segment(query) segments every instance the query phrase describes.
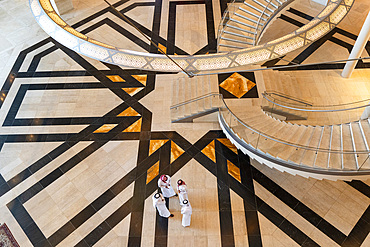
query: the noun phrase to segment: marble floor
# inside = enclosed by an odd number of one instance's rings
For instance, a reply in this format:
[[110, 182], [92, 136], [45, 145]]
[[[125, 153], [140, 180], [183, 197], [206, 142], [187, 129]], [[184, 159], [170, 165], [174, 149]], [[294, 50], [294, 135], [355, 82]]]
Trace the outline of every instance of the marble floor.
[[[370, 246], [370, 181], [335, 181], [308, 179], [276, 171], [258, 163], [240, 152], [227, 140], [216, 121], [170, 124], [171, 88], [175, 75], [134, 70], [101, 63], [79, 55], [55, 42], [45, 34], [33, 19], [26, 0], [0, 0], [0, 223], [6, 223], [20, 246], [102, 246], [106, 247], [137, 246], [360, 246]], [[113, 2], [122, 13], [133, 19], [170, 54], [203, 54], [216, 51], [215, 39], [220, 18], [227, 5], [227, 1], [211, 1], [123, 0]], [[370, 88], [368, 64], [364, 60], [349, 81], [340, 78], [340, 66], [306, 67], [299, 71], [279, 70], [259, 72], [239, 72], [244, 91], [235, 92], [229, 82], [239, 80], [233, 73], [219, 75], [219, 89], [230, 105], [247, 107], [260, 104], [260, 94], [265, 90], [275, 90], [320, 103], [328, 96], [326, 103], [368, 98]], [[103, 1], [89, 0], [73, 0], [75, 9], [63, 15], [64, 19], [78, 29], [99, 40], [128, 49], [155, 53], [159, 51], [141, 37], [139, 33], [111, 13]], [[298, 54], [287, 58], [303, 64], [327, 57], [328, 51], [333, 59], [347, 54], [370, 7], [368, 0], [356, 0], [353, 10], [337, 30]], [[167, 203], [174, 218], [162, 219], [154, 210], [151, 197], [157, 190], [157, 180], [161, 174], [170, 174], [173, 183], [181, 178], [187, 183], [193, 212], [191, 226], [184, 229], [181, 224], [180, 206], [177, 198], [170, 198]], [[292, 18], [304, 22], [302, 15], [292, 10], [276, 20], [287, 26]], [[290, 61], [274, 61], [263, 66], [283, 65]]]

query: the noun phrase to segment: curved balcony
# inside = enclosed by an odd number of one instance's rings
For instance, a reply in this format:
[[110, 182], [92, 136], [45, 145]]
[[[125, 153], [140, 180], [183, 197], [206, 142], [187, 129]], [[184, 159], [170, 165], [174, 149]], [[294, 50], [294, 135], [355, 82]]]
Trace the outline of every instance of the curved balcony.
[[[224, 132], [231, 141], [242, 151], [258, 161], [276, 169], [298, 175], [320, 179], [344, 180], [361, 179], [368, 179], [370, 175], [369, 147], [370, 143], [370, 120], [367, 118], [346, 123], [320, 126], [302, 125], [288, 123], [271, 117], [263, 112], [260, 107], [251, 107], [246, 110], [231, 110], [223, 100], [223, 105], [220, 109], [219, 116], [219, 122]], [[325, 106], [327, 109], [316, 109], [324, 106], [316, 107], [313, 111], [320, 114], [324, 112], [346, 112], [358, 109], [364, 109], [370, 105], [358, 102], [354, 103], [331, 106]], [[310, 112], [310, 106], [298, 107], [299, 103], [307, 106], [307, 102], [295, 103], [295, 107], [280, 104], [287, 109], [294, 108], [295, 111]]]
[[[227, 53], [219, 53], [206, 55], [186, 56], [170, 56], [182, 69], [192, 73], [199, 73], [200, 71], [221, 70], [238, 70], [242, 66], [263, 62], [282, 56], [308, 45], [322, 37], [336, 27], [349, 11], [353, 4], [354, 0], [329, 0], [328, 5], [313, 19], [305, 25], [293, 32], [270, 42], [256, 46]], [[164, 55], [130, 51], [97, 41], [75, 30], [69, 25], [57, 14], [49, 0], [29, 0], [31, 10], [36, 20], [45, 32], [61, 44], [78, 53], [106, 63], [143, 70], [160, 71], [179, 72], [182, 70]]]

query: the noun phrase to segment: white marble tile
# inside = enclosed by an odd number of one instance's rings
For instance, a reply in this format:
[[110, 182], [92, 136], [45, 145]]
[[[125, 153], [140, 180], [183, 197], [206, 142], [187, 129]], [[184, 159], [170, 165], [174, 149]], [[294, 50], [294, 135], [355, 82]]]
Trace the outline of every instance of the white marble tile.
[[143, 247], [150, 246], [154, 246], [155, 231], [156, 215], [156, 209], [154, 209], [152, 199], [153, 194], [148, 197], [145, 201], [144, 207], [143, 218], [142, 232], [141, 239], [141, 246]]
[[[180, 243], [178, 239], [173, 236], [183, 236], [181, 237], [190, 236], [201, 237], [203, 236], [208, 238], [208, 244], [212, 243], [216, 246], [220, 245], [221, 238], [220, 235], [219, 226], [218, 197], [216, 189], [204, 189], [202, 183], [217, 185], [217, 181], [215, 177], [202, 167], [198, 165], [196, 161], [193, 160], [178, 171], [171, 179], [171, 183], [175, 186], [177, 180], [181, 178], [187, 184], [188, 190], [189, 200], [192, 206], [193, 210], [190, 227], [184, 228], [181, 224], [182, 215], [180, 213], [180, 206], [177, 198], [170, 202], [170, 211], [174, 213], [175, 217], [169, 220], [169, 231], [168, 235], [171, 236], [168, 240], [169, 247], [177, 244], [175, 243]], [[194, 178], [193, 174], [199, 175]], [[202, 177], [202, 179], [197, 179], [197, 177]]]
[[62, 143], [57, 142], [55, 143], [9, 143], [5, 144], [0, 153], [0, 172], [5, 179], [8, 180], [10, 179], [47, 154]]
[[[34, 117], [39, 118], [62, 117], [85, 117], [102, 116], [115, 107], [122, 103], [122, 100], [120, 99], [108, 89], [87, 89], [73, 90], [67, 89], [65, 90], [47, 90], [41, 95], [36, 91], [29, 91], [25, 97], [25, 103], [22, 104], [17, 114], [17, 118], [23, 118]], [[30, 100], [26, 99], [31, 96]], [[104, 105], [100, 104], [104, 101]], [[31, 112], [32, 116], [29, 116]]]
[[232, 210], [232, 216], [233, 226], [234, 236], [235, 246], [242, 246], [249, 247], [247, 231], [246, 218], [244, 208], [244, 204], [243, 199], [230, 189], [231, 208]]

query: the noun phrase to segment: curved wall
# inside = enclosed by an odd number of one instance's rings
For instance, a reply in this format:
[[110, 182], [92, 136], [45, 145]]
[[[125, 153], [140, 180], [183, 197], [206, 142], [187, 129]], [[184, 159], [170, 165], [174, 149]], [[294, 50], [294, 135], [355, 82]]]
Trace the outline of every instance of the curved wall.
[[[279, 57], [308, 45], [320, 38], [332, 30], [346, 15], [352, 6], [355, 0], [330, 0], [328, 4], [321, 13], [308, 23], [294, 32], [271, 42], [253, 47], [227, 53], [219, 53], [206, 55], [186, 56], [171, 56], [184, 70], [195, 73], [202, 71], [217, 70], [226, 70], [243, 66], [262, 62]], [[154, 54], [130, 51], [100, 42], [78, 32], [69, 25], [57, 14], [49, 0], [29, 0], [31, 10], [36, 20], [45, 32], [61, 44], [78, 53], [106, 63], [127, 67], [145, 70], [178, 72], [181, 71], [176, 65], [163, 55]]]

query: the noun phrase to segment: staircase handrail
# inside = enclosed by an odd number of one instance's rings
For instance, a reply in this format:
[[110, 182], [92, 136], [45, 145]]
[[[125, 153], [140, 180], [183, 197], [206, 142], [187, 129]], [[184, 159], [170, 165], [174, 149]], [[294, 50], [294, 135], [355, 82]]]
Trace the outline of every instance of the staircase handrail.
[[[358, 109], [365, 108], [370, 106], [370, 99], [362, 100], [360, 101], [347, 103], [335, 105], [311, 105], [312, 109], [308, 108], [300, 108], [297, 106], [294, 107], [278, 103], [268, 98], [266, 94], [262, 93], [264, 99], [273, 104], [284, 108], [298, 111], [309, 112], [337, 112], [353, 110]], [[338, 109], [314, 109], [314, 107], [323, 108], [325, 108], [343, 106], [359, 103], [364, 101], [368, 102], [364, 105], [362, 105], [354, 107]]]
[[228, 21], [227, 15], [230, 13], [229, 9], [234, 6], [236, 0], [232, 0], [228, 5], [226, 9], [223, 14], [219, 24], [217, 35], [217, 48], [220, 41], [221, 35], [221, 34], [224, 30], [226, 25], [225, 22], [229, 22]]
[[[221, 71], [233, 69], [235, 71], [242, 66], [263, 62], [280, 57], [310, 44], [327, 34], [338, 25], [341, 20], [346, 16], [353, 4], [354, 0], [329, 0], [327, 6], [312, 20], [302, 27], [291, 33], [273, 41], [253, 47], [225, 53], [221, 53], [201, 55], [171, 55], [170, 57], [185, 70], [194, 73], [215, 70]], [[65, 22], [55, 10], [49, 0], [29, 0], [31, 10], [37, 22], [44, 30], [49, 35], [55, 40], [70, 49], [78, 53], [106, 63], [138, 69], [154, 71], [160, 71], [177, 72], [182, 71], [164, 55], [127, 50], [110, 45], [104, 43], [91, 38], [79, 32]]]
[[[261, 22], [261, 20], [266, 11], [271, 4], [272, 0], [269, 0], [268, 4], [266, 5], [259, 18], [256, 26], [257, 27], [256, 32], [254, 35], [254, 45], [258, 44], [258, 37], [260, 36], [259, 34], [263, 32], [264, 28], [261, 29], [261, 32], [257, 32], [259, 31], [259, 26]], [[278, 11], [274, 11], [274, 13], [277, 12], [275, 13], [281, 12], [279, 11], [284, 8], [279, 8], [281, 7], [280, 5], [278, 9], [275, 9]], [[269, 17], [269, 21], [270, 19], [271, 18], [273, 17]]]
[[[296, 97], [279, 92], [271, 90], [267, 91], [266, 91], [263, 93], [262, 94], [264, 97], [268, 95], [268, 96], [275, 95], [289, 100], [297, 102], [304, 105], [313, 106], [313, 103], [312, 103], [308, 101], [303, 100]], [[274, 97], [274, 100], [278, 100], [279, 102], [279, 99], [275, 99]]]
[[[290, 142], [280, 139], [262, 132], [252, 127], [247, 124], [236, 115], [235, 114], [227, 105], [223, 97], [221, 95], [221, 100], [223, 104], [223, 108], [227, 110], [239, 123], [253, 132], [263, 137], [276, 142], [290, 146], [300, 149], [308, 150], [318, 152], [336, 153], [343, 154], [369, 154], [370, 156], [370, 150], [358, 150], [354, 151], [348, 150], [341, 150], [329, 149], [313, 147]], [[222, 115], [222, 105], [220, 108], [220, 115], [224, 120], [227, 125], [227, 121]]]
[[174, 105], [170, 106], [170, 109], [173, 109], [190, 103], [201, 100], [202, 99], [212, 96], [220, 96], [221, 94], [216, 92], [213, 92], [200, 96], [193, 98], [190, 100], [185, 101]]
[[[280, 5], [278, 9], [276, 9], [271, 16], [267, 19], [265, 25], [264, 23], [262, 30], [261, 28], [260, 32], [256, 32], [255, 36], [254, 45], [260, 44], [259, 43], [259, 42], [262, 36], [261, 36], [265, 29], [268, 25], [271, 20], [282, 10], [288, 5], [294, 1], [296, 0], [282, 0], [284, 1], [282, 5]], [[267, 8], [271, 3], [274, 0], [270, 0], [268, 4], [261, 15], [258, 21], [257, 27], [258, 29], [261, 18], [265, 12]]]

